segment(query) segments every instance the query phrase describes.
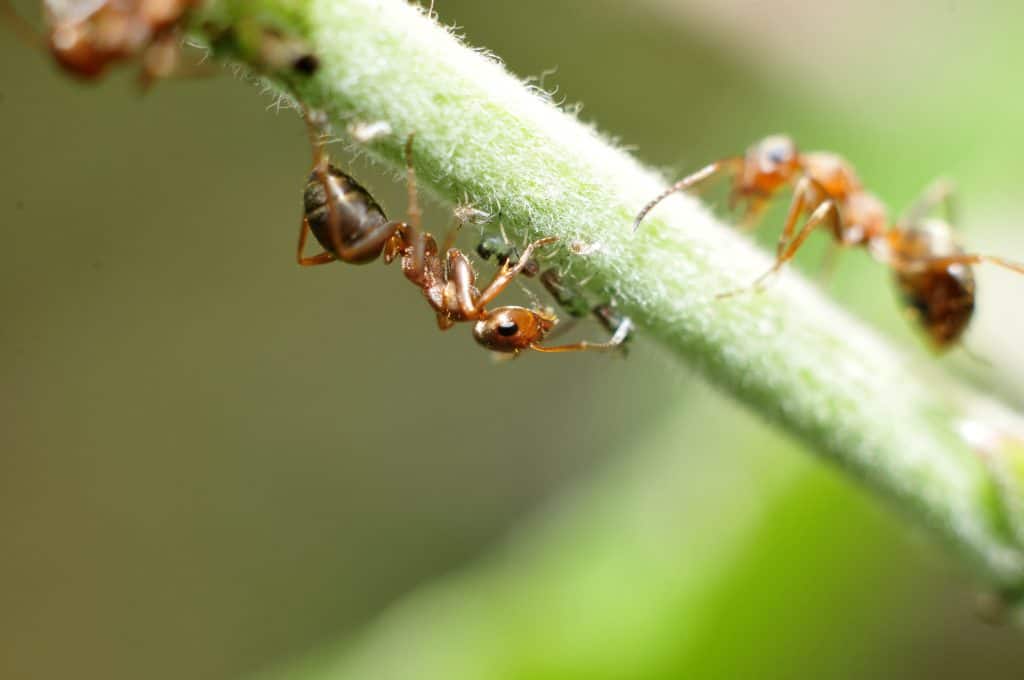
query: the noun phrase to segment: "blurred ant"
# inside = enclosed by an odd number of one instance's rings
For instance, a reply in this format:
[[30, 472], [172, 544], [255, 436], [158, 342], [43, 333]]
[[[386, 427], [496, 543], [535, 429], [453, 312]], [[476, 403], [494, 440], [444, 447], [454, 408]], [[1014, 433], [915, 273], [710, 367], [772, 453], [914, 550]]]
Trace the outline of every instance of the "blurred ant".
[[[752, 289], [761, 290], [765, 281], [790, 261], [814, 229], [826, 226], [839, 247], [863, 247], [879, 262], [891, 268], [907, 311], [927, 334], [936, 351], [946, 350], [959, 340], [972, 317], [975, 301], [975, 286], [971, 265], [987, 262], [1024, 274], [1024, 266], [998, 257], [965, 253], [956, 242], [950, 222], [953, 218], [952, 184], [940, 180], [927, 189], [899, 221], [890, 224], [885, 207], [877, 197], [866, 191], [849, 163], [838, 155], [826, 152], [800, 153], [790, 137], [779, 135], [765, 138], [748, 149], [744, 156], [731, 157], [710, 164], [677, 182], [645, 206], [633, 221], [634, 232], [648, 213], [671, 193], [695, 188], [725, 172], [734, 176], [729, 205], [745, 200], [744, 226], [753, 226], [779, 190], [795, 184], [793, 197], [777, 247], [775, 264], [752, 284]], [[945, 206], [946, 220], [927, 217], [939, 205]], [[802, 215], [808, 215], [798, 231], [797, 224]], [[747, 289], [718, 295], [726, 298]]]
[[181, 35], [180, 26], [185, 14], [201, 0], [101, 0], [56, 2], [52, 0], [43, 1], [49, 34], [44, 42], [14, 9], [9, 0], [0, 0], [0, 9], [9, 19], [18, 32], [29, 42], [46, 48], [64, 69], [75, 76], [89, 80], [99, 77], [110, 64], [139, 57], [142, 63], [140, 79], [144, 87], [174, 72], [178, 63]]
[[[593, 306], [581, 290], [566, 283], [556, 269], [552, 268], [541, 271], [535, 260], [529, 260], [521, 271], [522, 275], [532, 278], [538, 276], [543, 286], [555, 300], [559, 307], [575, 320], [591, 316], [612, 335], [610, 343], [618, 346], [625, 352], [627, 341], [632, 338], [633, 323], [630, 318], [621, 314], [612, 301]], [[518, 248], [509, 242], [503, 231], [500, 235], [492, 234], [484, 237], [476, 247], [477, 254], [484, 260], [494, 259], [499, 265], [516, 264], [521, 258]]]
[[[543, 352], [559, 352], [612, 349], [616, 344], [583, 342], [554, 346], [540, 344], [557, 323], [557, 317], [544, 310], [505, 305], [488, 311], [487, 306], [527, 265], [536, 249], [555, 242], [554, 237], [540, 239], [528, 245], [516, 263], [505, 263], [482, 291], [476, 287], [475, 273], [468, 259], [457, 248], [448, 248], [443, 258], [433, 237], [422, 231], [412, 156], [414, 135], [410, 134], [405, 146], [408, 194], [408, 221], [389, 221], [379, 205], [366, 190], [351, 177], [330, 163], [321, 139], [320, 130], [325, 124], [324, 116], [306, 111], [306, 117], [313, 153], [313, 167], [304, 191], [304, 214], [298, 241], [297, 260], [303, 266], [321, 265], [337, 260], [357, 264], [368, 263], [382, 256], [386, 264], [400, 257], [402, 270], [407, 279], [420, 288], [436, 315], [439, 329], [446, 330], [458, 322], [474, 321], [473, 335], [477, 342], [492, 351], [515, 354], [527, 349]], [[324, 250], [311, 256], [303, 255], [310, 231]]]
[[[113, 63], [137, 58], [141, 61], [140, 84], [145, 90], [156, 81], [174, 76], [181, 77], [209, 76], [217, 71], [200, 66], [181, 67], [182, 26], [189, 11], [200, 4], [200, 0], [44, 0], [45, 15], [50, 35], [45, 40], [38, 36], [35, 29], [16, 12], [9, 0], [0, 0], [0, 13], [27, 43], [50, 52], [66, 71], [84, 80], [95, 80]], [[289, 71], [300, 76], [313, 76], [319, 68], [319, 60], [300, 39], [283, 34], [279, 29], [267, 26], [259, 30], [259, 40], [254, 58], [260, 69], [279, 72]], [[203, 27], [212, 44], [229, 43], [237, 37], [233, 28], [219, 29], [211, 23]]]

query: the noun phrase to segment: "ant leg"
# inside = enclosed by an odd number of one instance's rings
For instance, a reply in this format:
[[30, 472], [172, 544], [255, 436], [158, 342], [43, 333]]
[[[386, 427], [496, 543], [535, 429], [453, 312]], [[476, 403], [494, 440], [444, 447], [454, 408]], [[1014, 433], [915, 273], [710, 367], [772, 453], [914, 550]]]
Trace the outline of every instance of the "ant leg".
[[[430, 234], [416, 234], [410, 237], [408, 225], [402, 224], [395, 234], [395, 238], [402, 241], [401, 250], [401, 266], [404, 276], [415, 285], [426, 291], [434, 286], [439, 286], [443, 289], [447, 280], [445, 276], [444, 264], [438, 251], [436, 243]], [[385, 245], [385, 256], [390, 245], [396, 239], [391, 239]], [[409, 238], [414, 238], [415, 242], [411, 244]], [[419, 249], [414, 247], [418, 243]]]
[[529, 347], [537, 352], [556, 353], [578, 351], [608, 351], [620, 348], [628, 338], [632, 330], [632, 323], [627, 317], [618, 327], [610, 340], [602, 343], [597, 343], [586, 341], [563, 345], [551, 346], [545, 346], [537, 344], [533, 344]]
[[768, 205], [768, 201], [762, 198], [750, 198], [743, 215], [737, 225], [741, 231], [750, 232], [754, 230], [758, 225]]
[[940, 178], [927, 187], [908, 209], [900, 220], [899, 224], [913, 226], [919, 224], [922, 219], [938, 205], [942, 205], [946, 214], [946, 220], [953, 224], [957, 222], [958, 211], [955, 199], [955, 184], [947, 178]]
[[826, 288], [831, 281], [835, 271], [837, 263], [837, 256], [839, 252], [839, 245], [834, 241], [830, 241], [824, 254], [820, 266], [818, 277], [819, 283]]
[[298, 239], [297, 256], [296, 254], [298, 264], [302, 266], [312, 266], [330, 263], [336, 259], [334, 255], [326, 251], [307, 257], [303, 255], [310, 230], [308, 220], [303, 218]]
[[643, 207], [634, 219], [632, 228], [635, 233], [646, 215], [668, 196], [678, 191], [684, 191], [696, 187], [724, 171], [737, 171], [744, 161], [741, 157], [733, 157], [712, 163], [685, 177], [669, 187]]
[[[302, 104], [303, 117], [306, 124], [308, 138], [311, 146], [313, 165], [311, 173], [315, 176], [324, 193], [327, 210], [327, 222], [333, 232], [340, 218], [337, 211], [336, 202], [330, 198], [334, 186], [329, 180], [330, 167], [329, 158], [324, 148], [323, 133], [328, 124], [327, 116], [321, 111], [314, 111]], [[302, 253], [308, 231], [308, 221], [304, 218], [300, 233], [299, 250], [299, 264], [307, 264], [303, 260]], [[309, 259], [316, 260], [308, 264], [320, 264], [331, 261], [321, 254]]]
[[406, 165], [407, 177], [408, 205], [407, 212], [411, 226], [414, 230], [419, 231], [422, 229], [422, 212], [419, 206], [418, 200], [417, 181], [415, 169], [413, 163], [413, 145], [416, 132], [413, 132], [408, 135], [405, 146], [404, 151]]
[[408, 135], [404, 149], [406, 166], [408, 199], [407, 212], [409, 223], [404, 235], [406, 242], [411, 245], [411, 256], [410, 267], [416, 271], [425, 272], [427, 266], [426, 257], [427, 245], [422, 230], [422, 213], [418, 199], [417, 180], [413, 160], [413, 148], [415, 136], [415, 131]]
[[621, 315], [617, 310], [613, 302], [609, 302], [595, 307], [592, 311], [594, 318], [612, 334], [611, 342], [616, 342], [622, 346], [623, 353], [627, 349], [625, 343], [631, 338], [634, 327], [631, 318]]
[[[789, 207], [783, 230], [779, 237], [776, 250], [776, 257], [781, 258], [787, 247], [792, 240], [798, 219], [807, 207], [808, 198], [812, 185], [812, 179], [803, 176], [794, 189], [794, 195]], [[821, 196], [827, 195], [822, 191]]]
[[481, 316], [481, 311], [484, 305], [474, 298], [476, 293], [475, 282], [475, 274], [472, 267], [466, 257], [456, 249], [450, 249], [447, 253], [447, 262], [446, 267], [447, 281], [454, 284], [455, 302], [461, 314], [467, 319], [475, 319]]
[[569, 322], [560, 324], [547, 336], [550, 340], [571, 328], [578, 320], [587, 316], [591, 316], [612, 335], [611, 343], [622, 345], [629, 338], [633, 325], [630, 319], [619, 314], [612, 303], [608, 302], [591, 307], [583, 291], [564, 282], [557, 270], [552, 268], [540, 272], [540, 281], [559, 306], [571, 317]]
[[407, 225], [401, 222], [388, 222], [379, 225], [365, 233], [361, 234], [355, 241], [337, 248], [337, 254], [339, 258], [347, 262], [360, 263], [371, 261], [377, 259], [393, 236], [403, 230]]
[[813, 230], [819, 226], [827, 223], [834, 228], [838, 225], [839, 221], [838, 211], [833, 201], [829, 199], [820, 204], [813, 212], [793, 239], [787, 243], [780, 240], [779, 253], [773, 266], [767, 271], [756, 279], [749, 288], [731, 291], [717, 295], [716, 298], [725, 298], [734, 296], [747, 290], [758, 290], [762, 288], [766, 279], [780, 271], [783, 266], [794, 257], [796, 253]]
[[952, 265], [959, 264], [970, 266], [971, 265], [986, 263], [993, 264], [1010, 270], [1020, 274], [1024, 274], [1024, 264], [1011, 261], [1000, 257], [977, 254], [961, 254], [950, 256], [923, 259], [923, 261], [911, 262], [897, 266], [899, 270], [914, 272], [922, 269], [926, 271], [943, 270]]
[[443, 243], [441, 252], [446, 253], [454, 247], [458, 235], [464, 223], [459, 219], [455, 217], [454, 221], [447, 231]]
[[514, 277], [520, 273], [530, 262], [534, 250], [538, 247], [556, 242], [558, 237], [546, 237], [530, 243], [524, 251], [518, 261], [511, 267], [506, 263], [497, 273], [489, 285], [477, 296], [474, 308], [476, 313], [483, 309], [488, 303], [504, 290]]

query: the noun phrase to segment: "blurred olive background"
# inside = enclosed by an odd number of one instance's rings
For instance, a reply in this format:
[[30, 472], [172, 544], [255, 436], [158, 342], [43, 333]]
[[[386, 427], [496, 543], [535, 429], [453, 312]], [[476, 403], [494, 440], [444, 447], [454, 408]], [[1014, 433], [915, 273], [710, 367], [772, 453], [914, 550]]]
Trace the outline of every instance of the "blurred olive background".
[[[1024, 670], [1019, 634], [977, 620], [974, 584], [955, 558], [842, 476], [722, 397], [641, 337], [627, 360], [604, 356], [530, 356], [500, 364], [475, 346], [466, 327], [440, 334], [418, 293], [384, 265], [297, 268], [293, 251], [309, 154], [301, 121], [240, 76], [169, 82], [140, 97], [125, 71], [92, 86], [71, 82], [7, 31], [0, 40], [0, 313], [0, 446], [0, 678], [232, 678], [332, 645], [372, 623], [390, 606], [401, 621], [406, 595], [448, 573], [457, 601], [462, 578], [483, 598], [509, 580], [538, 586], [538, 600], [500, 623], [502, 677], [782, 677], [1019, 678]], [[1020, 160], [1024, 112], [1017, 2], [761, 3], [741, 0], [437, 1], [438, 13], [524, 76], [541, 74], [558, 101], [585, 103], [581, 114], [671, 176], [735, 152], [766, 133], [789, 131], [804, 146], [844, 152], [896, 212], [938, 174], [951, 175], [961, 187], [964, 239], [972, 246], [1024, 260]], [[885, 271], [856, 252], [843, 257], [830, 288], [842, 303], [922, 359], [939, 363], [1019, 407], [1024, 403], [1023, 322], [1014, 316], [1023, 282], [1001, 272], [980, 272], [979, 315], [966, 343], [993, 366], [973, 362], [961, 352], [933, 360], [901, 317]], [[379, 170], [354, 161], [352, 170], [395, 215], [404, 208], [403, 188]], [[350, 647], [368, 663], [409, 652], [408, 641], [369, 634]], [[441, 614], [421, 631], [427, 642], [457, 623]], [[484, 602], [472, 621], [490, 624], [503, 603]], [[817, 272], [821, 243], [799, 258], [802, 269]], [[429, 221], [443, 230], [448, 208], [434, 204]], [[758, 235], [769, 245], [782, 205]], [[471, 658], [481, 647], [448, 643]]]

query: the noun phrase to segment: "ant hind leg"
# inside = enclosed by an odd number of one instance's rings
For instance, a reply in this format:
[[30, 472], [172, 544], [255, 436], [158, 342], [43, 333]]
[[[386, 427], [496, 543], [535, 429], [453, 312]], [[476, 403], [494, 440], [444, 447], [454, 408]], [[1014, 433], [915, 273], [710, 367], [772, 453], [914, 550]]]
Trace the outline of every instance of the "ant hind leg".
[[298, 240], [297, 253], [296, 257], [299, 265], [304, 266], [315, 266], [332, 262], [337, 258], [327, 250], [309, 257], [303, 255], [310, 230], [308, 220], [303, 218], [300, 228], [300, 232]]
[[927, 259], [922, 262], [910, 262], [898, 269], [913, 271], [923, 267], [927, 271], [935, 271], [945, 269], [952, 265], [960, 264], [968, 266], [985, 263], [993, 264], [1020, 274], [1024, 274], [1024, 264], [996, 256], [977, 254], [958, 254], [960, 255], [947, 256]]
[[796, 220], [803, 208], [805, 202], [804, 193], [802, 192], [795, 197], [786, 226], [778, 244], [776, 261], [772, 267], [756, 279], [750, 287], [726, 292], [716, 295], [718, 299], [731, 297], [749, 290], [758, 291], [763, 289], [766, 280], [779, 272], [785, 264], [792, 259], [814, 229], [825, 224], [836, 230], [839, 223], [839, 214], [834, 202], [828, 199], [821, 203], [808, 218], [795, 236], [789, 238]]

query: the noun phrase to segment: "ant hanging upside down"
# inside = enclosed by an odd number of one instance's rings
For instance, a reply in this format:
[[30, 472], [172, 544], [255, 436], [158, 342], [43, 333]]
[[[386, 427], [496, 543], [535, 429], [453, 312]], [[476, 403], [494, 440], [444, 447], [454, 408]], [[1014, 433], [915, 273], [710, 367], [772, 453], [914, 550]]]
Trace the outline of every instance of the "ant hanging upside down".
[[[625, 339], [620, 337], [601, 343], [582, 342], [552, 346], [540, 344], [557, 323], [557, 318], [547, 311], [516, 306], [486, 308], [531, 261], [534, 251], [557, 240], [552, 237], [540, 239], [528, 245], [516, 263], [504, 262], [488, 286], [477, 289], [475, 273], [468, 259], [457, 248], [448, 248], [443, 257], [433, 236], [422, 231], [412, 156], [414, 135], [409, 136], [405, 147], [408, 191], [408, 221], [389, 221], [381, 208], [368, 192], [351, 177], [330, 163], [319, 135], [325, 121], [322, 117], [307, 111], [306, 119], [313, 151], [313, 168], [304, 191], [304, 214], [298, 242], [297, 261], [304, 266], [325, 264], [337, 260], [357, 264], [368, 263], [382, 256], [386, 264], [400, 257], [404, 276], [420, 289], [435, 312], [439, 328], [444, 331], [459, 322], [474, 321], [473, 334], [478, 343], [492, 351], [514, 354], [529, 349], [541, 352], [559, 352], [615, 349]], [[310, 231], [323, 249], [321, 253], [310, 256], [303, 255]]]
[[[673, 192], [694, 189], [719, 174], [730, 173], [734, 176], [729, 203], [746, 202], [742, 226], [753, 226], [773, 198], [785, 187], [794, 185], [794, 195], [778, 242], [774, 266], [754, 282], [752, 289], [760, 289], [766, 279], [780, 270], [796, 253], [815, 228], [826, 227], [840, 247], [863, 247], [878, 261], [891, 268], [907, 310], [927, 334], [936, 350], [945, 350], [956, 344], [969, 324], [975, 305], [975, 285], [971, 265], [987, 262], [1024, 274], [1024, 265], [993, 256], [965, 253], [954, 238], [952, 227], [952, 186], [947, 182], [937, 181], [918, 199], [900, 220], [891, 225], [885, 207], [877, 197], [866, 191], [848, 161], [828, 151], [800, 153], [789, 136], [769, 136], [749, 148], [744, 156], [731, 157], [712, 163], [673, 184], [640, 211], [634, 221], [634, 231], [650, 211]], [[927, 217], [938, 205], [945, 205], [946, 220]], [[727, 297], [743, 291], [732, 291], [718, 296]], [[799, 218], [806, 215], [806, 219], [798, 230]]]

